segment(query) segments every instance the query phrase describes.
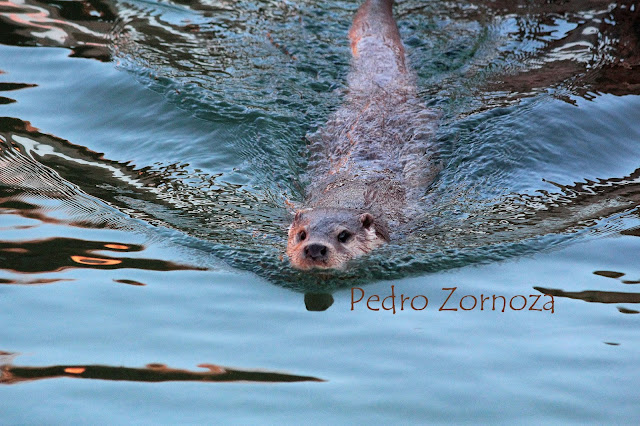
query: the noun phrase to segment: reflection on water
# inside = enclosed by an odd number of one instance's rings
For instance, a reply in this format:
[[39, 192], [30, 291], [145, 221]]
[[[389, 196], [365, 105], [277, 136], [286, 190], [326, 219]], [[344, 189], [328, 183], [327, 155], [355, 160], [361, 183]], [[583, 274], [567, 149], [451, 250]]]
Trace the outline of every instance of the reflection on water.
[[[223, 0], [0, 0], [0, 277], [2, 337], [13, 347], [41, 358], [27, 366], [14, 365], [11, 353], [0, 354], [0, 383], [31, 383], [0, 388], [10, 423], [81, 423], [102, 410], [105, 422], [124, 423], [143, 413], [165, 423], [207, 423], [214, 417], [249, 424], [272, 416], [307, 421], [324, 408], [330, 422], [395, 420], [482, 423], [527, 419], [580, 423], [633, 418], [637, 411], [631, 390], [637, 381], [638, 270], [631, 266], [640, 231], [640, 123], [640, 7], [635, 3], [593, 0], [543, 1], [398, 1], [395, 10], [421, 98], [428, 107], [444, 112], [436, 139], [444, 169], [424, 196], [425, 208], [391, 244], [342, 272], [299, 273], [284, 258], [286, 227], [307, 186], [308, 136], [318, 130], [344, 101], [350, 52], [346, 35], [358, 1]], [[347, 287], [369, 284], [372, 291], [388, 289], [387, 280], [406, 293], [436, 295], [442, 287], [459, 287], [472, 294], [529, 294], [532, 287], [556, 297], [556, 314], [534, 319], [526, 312], [441, 315], [435, 298], [426, 310], [382, 317], [378, 312], [349, 312]], [[312, 377], [201, 364], [204, 370], [142, 364], [154, 359], [187, 367], [207, 358], [238, 366], [262, 365], [271, 370], [307, 371]], [[331, 387], [309, 383], [266, 387], [258, 385], [207, 386], [179, 383], [141, 387], [140, 382], [184, 381], [315, 382], [329, 379]], [[265, 286], [256, 276], [305, 296]], [[63, 377], [101, 380], [37, 380]]]
[[59, 1], [43, 2], [31, 0], [0, 1], [0, 25], [2, 29], [2, 43], [10, 45], [64, 47], [71, 49], [71, 56], [97, 59], [103, 61], [111, 61], [111, 55], [107, 36], [112, 28], [117, 16], [114, 6], [109, 1]]
[[619, 292], [601, 291], [592, 291], [590, 290], [578, 292], [566, 292], [562, 290], [537, 287], [534, 288], [544, 294], [548, 294], [557, 297], [563, 297], [583, 300], [588, 302], [605, 303], [640, 303], [640, 293]]
[[625, 275], [624, 273], [612, 271], [594, 271], [593, 273], [596, 275], [598, 275], [610, 278], [619, 278]]
[[[91, 149], [40, 131], [19, 118], [0, 118], [0, 177], [3, 212], [48, 223], [135, 230], [148, 224], [174, 230], [174, 241], [207, 248], [233, 267], [250, 270], [281, 285], [303, 291], [335, 288], [374, 279], [386, 279], [508, 258], [549, 248], [588, 232], [612, 232], [603, 220], [617, 221], [633, 213], [639, 199], [638, 170], [628, 175], [569, 185], [551, 183], [561, 191], [502, 195], [494, 189], [513, 185], [514, 159], [491, 128], [478, 140], [451, 143], [479, 121], [494, 119], [493, 109], [553, 90], [553, 95], [574, 103], [570, 95], [593, 97], [593, 93], [636, 94], [638, 38], [633, 31], [639, 13], [626, 5], [574, 2], [551, 7], [512, 3], [478, 2], [473, 10], [448, 3], [441, 9], [408, 1], [398, 5], [398, 18], [422, 84], [430, 84], [424, 95], [446, 112], [441, 139], [443, 156], [448, 163], [439, 181], [425, 195], [433, 207], [415, 220], [403, 239], [342, 274], [304, 274], [291, 270], [282, 256], [288, 212], [302, 193], [301, 173], [305, 164], [305, 148], [299, 142], [306, 132], [321, 124], [329, 111], [341, 103], [334, 89], [342, 86], [349, 59], [342, 40], [354, 6], [266, 3], [256, 9], [250, 3], [201, 4], [68, 2], [53, 5], [5, 3], [0, 16], [8, 26], [0, 42], [14, 45], [65, 46], [77, 55], [110, 61], [111, 52], [143, 83], [200, 118], [231, 125], [237, 136], [221, 142], [237, 152], [237, 167], [226, 177], [214, 170], [202, 171], [180, 162], [138, 165], [110, 160]], [[18, 250], [48, 249], [54, 243], [60, 254], [32, 264], [31, 271], [51, 271], [66, 267], [134, 267], [156, 270], [178, 268], [161, 261], [122, 259], [90, 255], [91, 242], [77, 250], [78, 241], [58, 237], [48, 241], [5, 242], [6, 269], [22, 270]], [[37, 83], [9, 81], [0, 84], [1, 91], [35, 90]], [[314, 23], [319, 14], [336, 14], [326, 31]], [[290, 37], [291, 29], [304, 30], [305, 40]], [[482, 144], [480, 153], [466, 159], [474, 144]], [[499, 113], [518, 119], [518, 108]], [[478, 96], [462, 95], [472, 83]], [[493, 176], [490, 188], [483, 184], [486, 174]], [[488, 167], [482, 152], [492, 153]], [[456, 22], [447, 21], [446, 15], [457, 16]], [[467, 170], [456, 174], [466, 160]], [[522, 149], [540, 150], [534, 145]]]
[[2, 263], [2, 268], [13, 272], [30, 273], [55, 272], [70, 268], [86, 268], [109, 269], [131, 268], [160, 271], [191, 270], [200, 269], [192, 266], [182, 265], [157, 259], [131, 258], [119, 256], [115, 257], [103, 254], [103, 252], [121, 252], [126, 253], [143, 251], [145, 247], [133, 245], [125, 245], [94, 241], [86, 241], [68, 238], [55, 238], [39, 241], [20, 241], [14, 242], [0, 241], [0, 259]]
[[263, 371], [240, 370], [212, 364], [201, 364], [197, 366], [209, 371], [205, 372], [171, 368], [163, 364], [154, 363], [142, 368], [121, 367], [98, 365], [61, 365], [38, 367], [13, 366], [12, 362], [16, 354], [0, 351], [0, 384], [9, 385], [35, 381], [44, 379], [69, 378], [120, 381], [129, 381], [153, 383], [160, 382], [179, 381], [216, 382], [254, 382], [275, 383], [298, 382], [323, 382], [324, 380], [313, 377]]
[[640, 16], [633, 2], [583, 1], [574, 1], [550, 4], [538, 2], [512, 1], [481, 1], [473, 2], [484, 6], [503, 18], [509, 29], [508, 34], [518, 40], [519, 45], [512, 45], [515, 58], [505, 54], [509, 75], [490, 78], [490, 89], [501, 93], [508, 98], [513, 98], [513, 93], [534, 94], [551, 88], [559, 91], [558, 95], [564, 100], [573, 103], [567, 93], [591, 99], [600, 93], [609, 93], [617, 95], [640, 94], [640, 33], [638, 29]]
[[[576, 292], [566, 291], [559, 289], [555, 289], [539, 287], [533, 287], [543, 294], [548, 294], [556, 297], [560, 297], [583, 300], [587, 302], [611, 304], [616, 303], [640, 303], [640, 293], [610, 291], [588, 290]], [[635, 284], [640, 283], [640, 281], [621, 280], [625, 273], [605, 270], [598, 270], [593, 272], [594, 275], [615, 279], [620, 279], [621, 284]], [[633, 314], [640, 313], [640, 311], [623, 307], [617, 307], [619, 312], [625, 314]]]
[[[12, 83], [0, 83], [0, 92], [4, 92], [22, 89], [31, 87], [35, 87], [37, 86], [32, 84]], [[7, 104], [16, 102], [14, 99], [7, 97], [0, 96], [0, 104]], [[2, 73], [0, 70], [0, 74]]]

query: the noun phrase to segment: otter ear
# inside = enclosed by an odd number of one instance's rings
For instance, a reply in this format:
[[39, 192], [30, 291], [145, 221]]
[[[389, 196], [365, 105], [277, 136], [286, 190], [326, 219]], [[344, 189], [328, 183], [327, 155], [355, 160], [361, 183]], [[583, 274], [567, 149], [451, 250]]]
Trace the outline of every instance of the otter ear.
[[313, 210], [310, 208], [305, 208], [307, 209], [302, 209], [298, 210], [295, 212], [294, 221], [302, 220], [303, 219], [305, 214], [310, 212]]
[[374, 223], [374, 219], [372, 215], [368, 213], [364, 213], [360, 215], [360, 220], [362, 224], [365, 229], [369, 229], [373, 224]]
[[384, 221], [379, 223], [375, 223], [374, 227], [374, 217], [369, 213], [364, 213], [360, 215], [360, 220], [362, 224], [365, 229], [370, 229], [373, 227], [377, 236], [382, 239], [386, 241], [390, 240], [389, 234], [385, 224]]

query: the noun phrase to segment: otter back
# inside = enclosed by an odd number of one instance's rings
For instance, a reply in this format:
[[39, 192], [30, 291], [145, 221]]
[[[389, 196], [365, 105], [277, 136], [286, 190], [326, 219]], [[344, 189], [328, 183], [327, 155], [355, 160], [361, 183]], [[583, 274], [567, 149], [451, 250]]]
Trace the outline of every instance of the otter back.
[[392, 16], [392, 0], [367, 0], [358, 10], [349, 33], [352, 51], [352, 64], [348, 79], [348, 91], [345, 102], [330, 118], [326, 125], [308, 139], [312, 142], [308, 176], [310, 183], [306, 192], [306, 207], [341, 207], [374, 211], [390, 222], [405, 222], [430, 183], [434, 180], [438, 170], [433, 163], [432, 137], [436, 127], [438, 114], [426, 108], [417, 96], [414, 76], [408, 68], [404, 50], [396, 24]]

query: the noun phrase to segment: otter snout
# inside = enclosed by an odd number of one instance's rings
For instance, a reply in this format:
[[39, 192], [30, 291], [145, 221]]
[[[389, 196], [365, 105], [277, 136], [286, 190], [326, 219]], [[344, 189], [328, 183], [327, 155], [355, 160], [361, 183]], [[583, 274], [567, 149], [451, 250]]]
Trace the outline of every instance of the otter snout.
[[307, 245], [304, 249], [304, 253], [305, 257], [314, 261], [322, 261], [327, 259], [328, 250], [327, 246], [322, 244], [314, 243]]
[[319, 208], [297, 211], [288, 233], [287, 254], [293, 267], [303, 270], [315, 268], [322, 269], [342, 269], [349, 260], [368, 253], [372, 250], [388, 241], [388, 235], [385, 227], [381, 221], [374, 219], [372, 214], [358, 210], [329, 208]]

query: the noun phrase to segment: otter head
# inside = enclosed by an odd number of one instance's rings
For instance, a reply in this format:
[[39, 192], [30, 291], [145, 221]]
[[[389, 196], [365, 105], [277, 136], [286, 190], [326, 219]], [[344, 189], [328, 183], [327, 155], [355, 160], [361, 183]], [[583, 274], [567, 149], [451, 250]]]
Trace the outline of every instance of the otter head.
[[293, 267], [298, 269], [305, 270], [313, 268], [330, 269], [340, 269], [350, 260], [361, 255], [368, 253], [389, 240], [384, 222], [375, 219], [371, 213], [349, 209], [327, 208], [317, 208], [298, 211], [289, 229], [288, 237], [287, 254]]

